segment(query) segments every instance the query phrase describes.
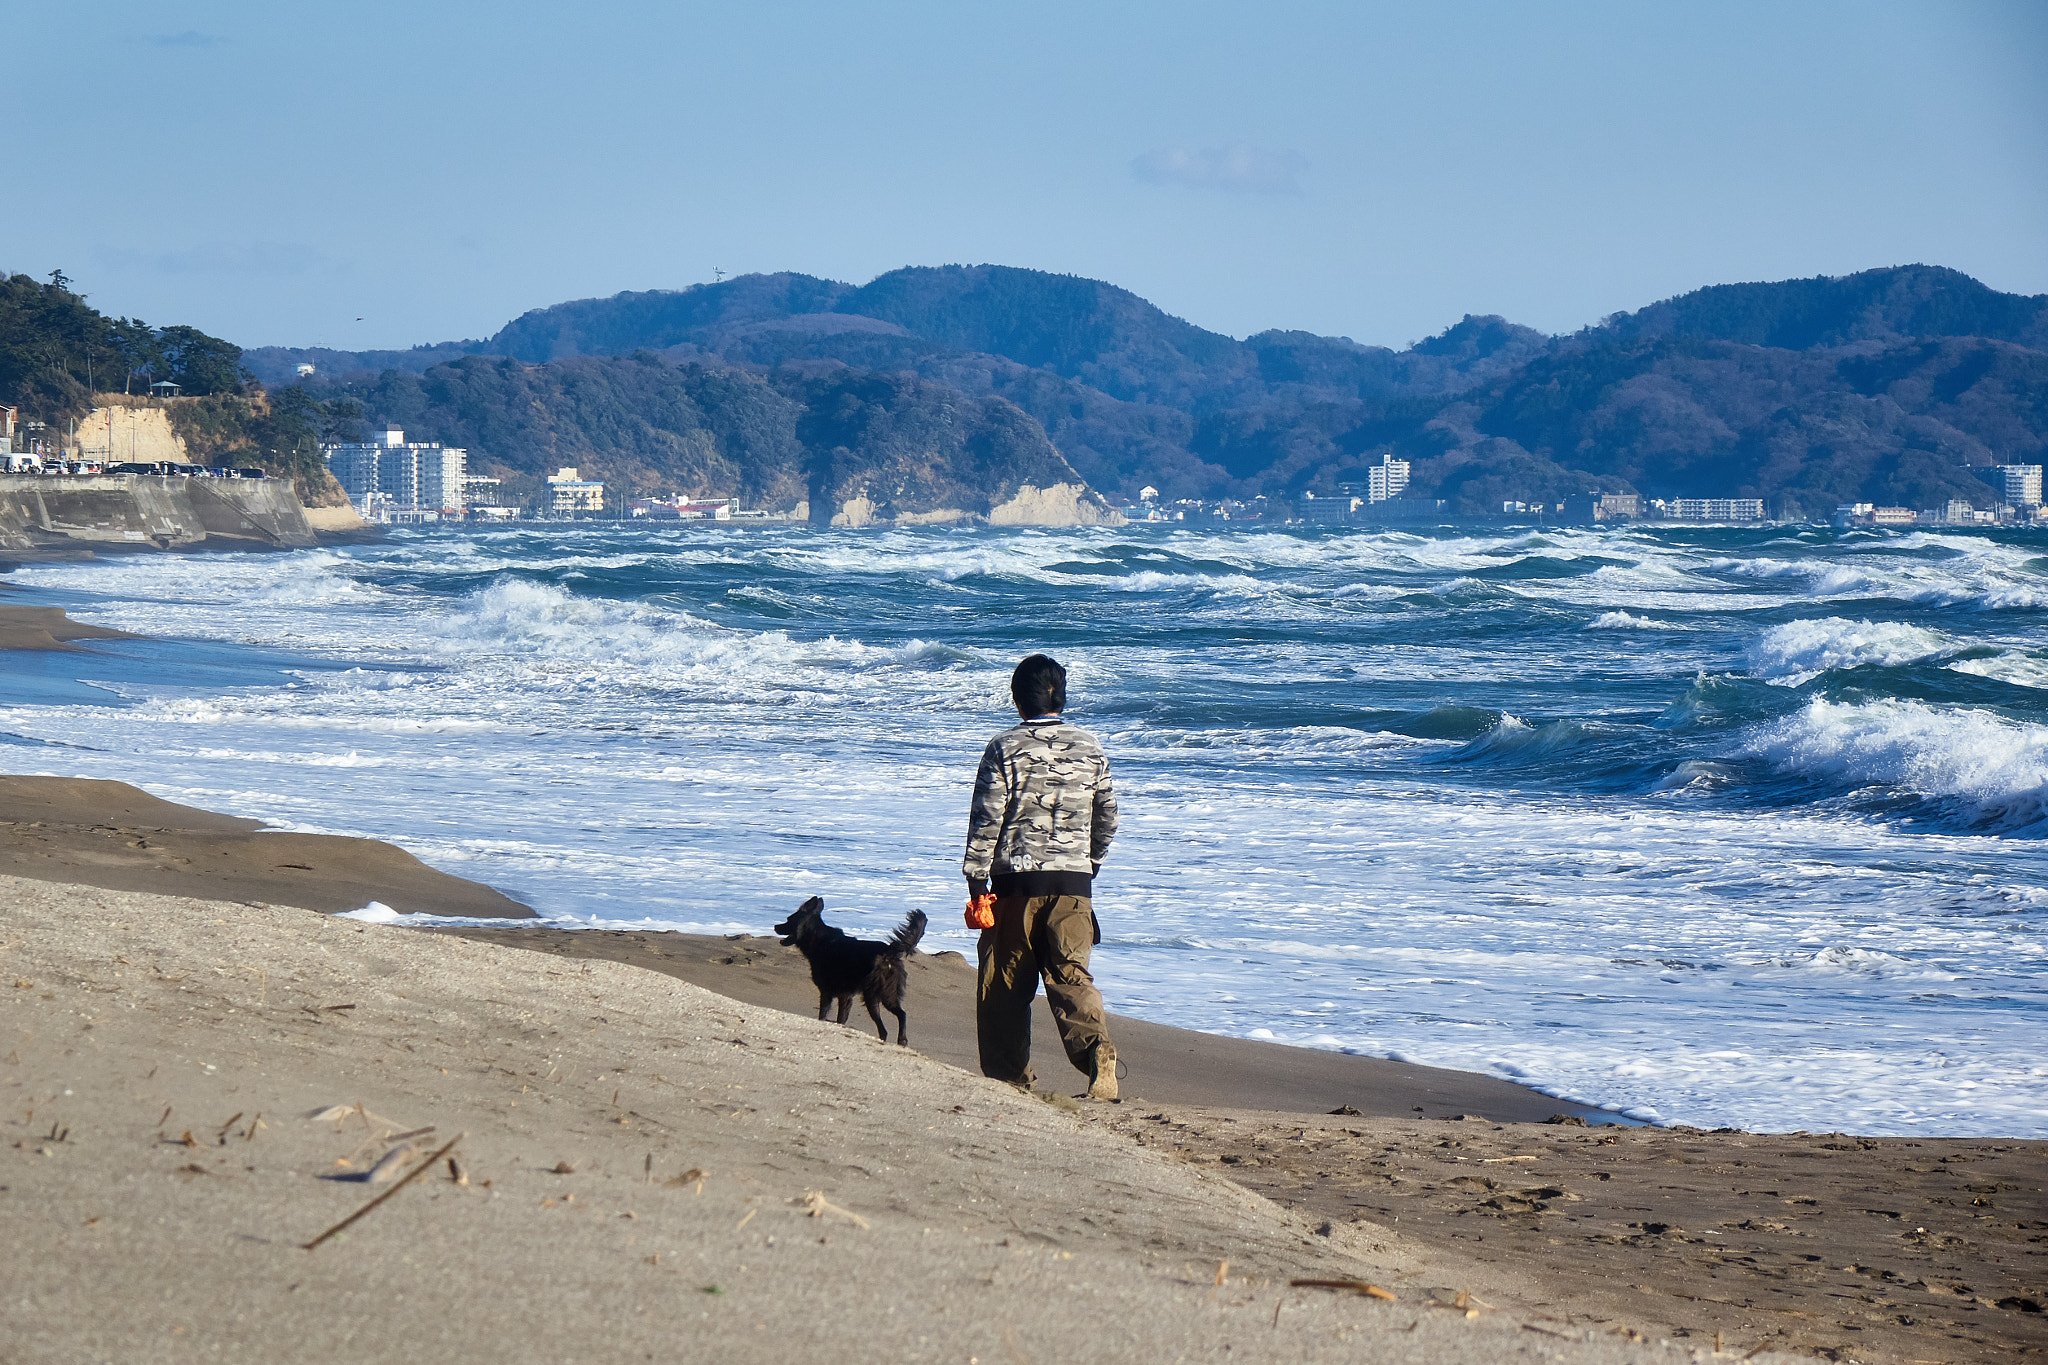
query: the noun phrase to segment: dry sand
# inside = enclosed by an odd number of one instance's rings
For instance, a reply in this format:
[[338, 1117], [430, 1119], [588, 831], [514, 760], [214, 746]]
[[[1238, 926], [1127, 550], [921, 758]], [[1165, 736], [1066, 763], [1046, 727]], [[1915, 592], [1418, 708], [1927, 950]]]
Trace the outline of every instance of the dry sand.
[[[0, 1353], [7, 1360], [580, 1360], [848, 1358], [969, 1361], [1168, 1360], [1686, 1360], [1692, 1353], [1460, 1301], [1446, 1266], [1369, 1224], [1330, 1227], [1041, 1100], [844, 1028], [736, 1003], [655, 973], [260, 907], [0, 879], [6, 942], [0, 953], [0, 1076], [7, 1147], [0, 1149]], [[305, 1245], [386, 1187], [363, 1179], [397, 1145], [423, 1154], [454, 1138], [463, 1184], [442, 1163], [324, 1246]], [[1361, 1279], [1390, 1289], [1394, 1300], [1288, 1286], [1289, 1278]]]
[[[1404, 1244], [1457, 1262], [1482, 1295], [1588, 1327], [1698, 1343], [1774, 1343], [1806, 1355], [1862, 1361], [2003, 1361], [2048, 1356], [2048, 1143], [1762, 1134], [1608, 1126], [1606, 1116], [1487, 1076], [1245, 1041], [1116, 1018], [1111, 1030], [1129, 1066], [1123, 1106], [1076, 1110], [1093, 1121], [1213, 1171], [1323, 1222], [1362, 1220], [1401, 1232]], [[659, 970], [744, 1002], [813, 1015], [818, 1003], [801, 956], [770, 938], [707, 938], [676, 934], [475, 927], [439, 931], [581, 959], [604, 958]], [[973, 1072], [973, 971], [957, 953], [916, 958], [906, 998], [912, 1047]], [[1035, 1051], [1043, 1084], [1078, 1090], [1041, 1002]]]
[[[0, 876], [0, 1200], [11, 1235], [0, 1250], [0, 1360], [381, 1358], [403, 1350], [466, 1358], [776, 1358], [810, 1350], [917, 1359], [1678, 1359], [1772, 1351], [1868, 1362], [2019, 1360], [2043, 1355], [2044, 1143], [1713, 1134], [1527, 1122], [1576, 1109], [1489, 1078], [1118, 1022], [1129, 1101], [1114, 1107], [1025, 1095], [972, 1074], [971, 973], [955, 954], [920, 956], [908, 992], [912, 1048], [883, 1047], [868, 1028], [819, 1024], [801, 957], [769, 940], [482, 927], [429, 934], [304, 914], [363, 904], [350, 856], [307, 855], [308, 877], [266, 862], [278, 836], [109, 783], [0, 778], [0, 873], [32, 865], [40, 882]], [[466, 1186], [438, 1168], [315, 1252], [300, 1245], [387, 1186], [359, 1182], [402, 1132], [427, 1126], [412, 1159], [460, 1132]], [[386, 904], [433, 910], [467, 882], [390, 860]], [[1288, 1287], [1287, 1279], [1359, 1277], [1389, 1288], [1395, 1301]], [[1039, 1067], [1046, 1085], [1080, 1088], [1040, 1020]], [[156, 862], [172, 832], [214, 861]], [[868, 1222], [805, 1213], [810, 1190]], [[365, 1110], [342, 1122], [303, 1115], [358, 1102]], [[199, 891], [197, 900], [142, 893], [151, 884]], [[266, 876], [276, 895], [233, 894]]]

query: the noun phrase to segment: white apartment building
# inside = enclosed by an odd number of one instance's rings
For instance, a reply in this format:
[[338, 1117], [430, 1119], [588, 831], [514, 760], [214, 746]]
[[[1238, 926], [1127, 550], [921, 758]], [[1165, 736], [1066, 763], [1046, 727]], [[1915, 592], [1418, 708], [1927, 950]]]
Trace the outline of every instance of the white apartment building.
[[460, 516], [465, 508], [466, 449], [429, 442], [408, 442], [401, 428], [386, 428], [369, 441], [324, 445], [323, 452], [329, 470], [365, 518], [429, 514]]
[[1999, 472], [2002, 476], [2003, 501], [2014, 506], [2040, 506], [2043, 501], [2043, 465], [2013, 465], [1999, 466]]
[[1381, 464], [1369, 468], [1367, 503], [1381, 503], [1399, 497], [1408, 485], [1410, 478], [1410, 462], [1394, 459], [1391, 453], [1382, 454]]
[[1714, 499], [1680, 498], [1670, 502], [1670, 514], [1674, 519], [1719, 522], [1759, 522], [1765, 520], [1765, 506], [1761, 499]]

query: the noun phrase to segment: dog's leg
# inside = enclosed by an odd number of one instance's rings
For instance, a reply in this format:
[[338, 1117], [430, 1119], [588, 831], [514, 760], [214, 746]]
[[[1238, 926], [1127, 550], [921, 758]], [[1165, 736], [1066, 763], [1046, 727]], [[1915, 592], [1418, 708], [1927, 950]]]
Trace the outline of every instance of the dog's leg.
[[897, 1020], [897, 1045], [907, 1045], [907, 1017], [899, 1003], [890, 1003], [888, 1007]]
[[852, 1006], [853, 997], [849, 995], [839, 997], [839, 1005], [837, 1023], [844, 1026], [848, 1021]]
[[880, 1039], [885, 1043], [889, 1041], [889, 1035], [878, 1006], [877, 994], [870, 992], [864, 994], [863, 999], [867, 1010], [877, 1029]]
[[[817, 1017], [821, 1021], [825, 1020], [833, 997], [826, 991], [821, 988], [820, 995], [820, 1004]], [[840, 1022], [844, 1022], [843, 1012]]]

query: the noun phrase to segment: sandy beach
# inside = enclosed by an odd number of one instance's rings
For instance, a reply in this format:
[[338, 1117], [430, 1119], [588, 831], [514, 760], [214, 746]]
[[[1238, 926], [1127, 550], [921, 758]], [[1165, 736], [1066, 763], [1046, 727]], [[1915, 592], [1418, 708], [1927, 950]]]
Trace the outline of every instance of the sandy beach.
[[62, 652], [83, 649], [74, 641], [102, 639], [134, 639], [139, 637], [131, 633], [72, 620], [62, 608], [34, 607], [0, 602], [0, 650], [21, 650]]
[[[801, 958], [772, 941], [484, 927], [429, 933], [321, 917], [367, 887], [279, 869], [269, 848], [318, 842], [162, 803], [118, 784], [10, 778], [0, 784], [0, 1079], [6, 1086], [5, 1360], [375, 1358], [425, 1349], [451, 1359], [783, 1358], [800, 1351], [942, 1360], [1179, 1359], [1599, 1360], [1819, 1358], [1878, 1362], [2027, 1360], [2043, 1354], [2044, 1143], [1627, 1129], [1502, 1081], [1117, 1021], [1131, 1071], [1121, 1106], [1084, 1105], [1041, 1031], [1042, 1095], [1027, 1095], [971, 1073], [971, 974], [955, 954], [921, 956], [909, 986], [910, 1049], [881, 1045], [869, 1030], [818, 1022]], [[379, 901], [434, 913], [504, 917], [485, 889], [386, 857]], [[315, 1251], [303, 1246], [378, 1195], [452, 1139], [451, 1155]], [[1368, 1282], [1393, 1297], [1289, 1285], [1298, 1279]], [[351, 875], [355, 851], [287, 859]]]

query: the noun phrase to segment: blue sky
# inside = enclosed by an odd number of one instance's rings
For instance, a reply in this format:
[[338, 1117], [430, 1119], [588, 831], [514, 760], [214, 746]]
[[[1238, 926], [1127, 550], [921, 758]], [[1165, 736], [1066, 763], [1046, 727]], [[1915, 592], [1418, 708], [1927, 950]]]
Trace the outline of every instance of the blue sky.
[[11, 195], [0, 225], [0, 268], [43, 275], [60, 265], [103, 311], [200, 326], [246, 345], [396, 346], [488, 334], [520, 312], [562, 300], [784, 268], [857, 282], [904, 264], [992, 261], [1109, 279], [1198, 324], [1235, 335], [1291, 327], [1399, 346], [1481, 311], [1556, 332], [1708, 283], [1826, 274], [1914, 261], [1955, 266], [2005, 291], [2048, 293], [2048, 3], [1505, 4], [817, 4], [117, 3], [38, 6], [9, 18], [13, 76], [0, 137]]

